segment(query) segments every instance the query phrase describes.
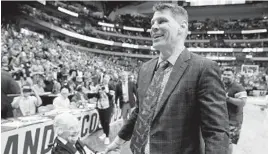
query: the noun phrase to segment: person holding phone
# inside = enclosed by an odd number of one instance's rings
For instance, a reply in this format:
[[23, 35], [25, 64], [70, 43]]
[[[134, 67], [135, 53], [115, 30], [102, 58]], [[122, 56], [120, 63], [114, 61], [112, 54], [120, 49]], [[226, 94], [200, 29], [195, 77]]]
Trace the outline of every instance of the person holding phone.
[[[12, 101], [12, 106], [15, 110], [14, 116], [16, 117], [23, 116], [27, 116], [36, 114], [36, 108], [40, 106], [42, 103], [42, 101], [35, 89], [27, 85], [23, 85], [25, 86], [22, 86], [22, 91], [20, 96], [14, 98], [13, 103]], [[33, 96], [31, 95], [33, 92]]]

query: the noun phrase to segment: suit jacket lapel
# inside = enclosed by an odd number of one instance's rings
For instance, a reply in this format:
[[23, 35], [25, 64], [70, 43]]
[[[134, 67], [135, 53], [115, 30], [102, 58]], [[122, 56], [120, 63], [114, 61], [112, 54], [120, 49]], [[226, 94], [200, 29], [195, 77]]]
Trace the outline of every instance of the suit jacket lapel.
[[132, 92], [132, 84], [129, 80], [128, 83], [128, 94], [130, 99], [130, 96]]
[[118, 89], [119, 96], [122, 96], [123, 91], [122, 86], [122, 82], [120, 81], [119, 80]]
[[139, 89], [141, 91], [138, 91], [142, 94], [145, 94], [146, 93], [148, 88], [151, 83], [152, 77], [153, 79], [154, 72], [158, 59], [159, 58], [156, 58], [152, 60], [148, 65], [143, 68], [146, 70], [142, 70], [144, 71], [140, 73], [142, 73], [141, 76], [140, 81], [141, 79], [141, 84], [138, 86], [140, 86]]
[[71, 144], [68, 142], [66, 143], [68, 144], [64, 144], [57, 138], [56, 137], [55, 141], [58, 145], [59, 146], [61, 147], [70, 153], [74, 153], [72, 154], [76, 153], [77, 149]]
[[190, 54], [188, 50], [186, 49], [182, 51], [182, 52], [178, 58], [174, 66], [166, 85], [161, 98], [158, 105], [157, 103], [157, 105], [153, 119], [153, 121], [165, 103], [167, 99], [170, 95], [175, 87], [179, 82], [182, 76], [188, 65], [188, 61], [190, 58]]

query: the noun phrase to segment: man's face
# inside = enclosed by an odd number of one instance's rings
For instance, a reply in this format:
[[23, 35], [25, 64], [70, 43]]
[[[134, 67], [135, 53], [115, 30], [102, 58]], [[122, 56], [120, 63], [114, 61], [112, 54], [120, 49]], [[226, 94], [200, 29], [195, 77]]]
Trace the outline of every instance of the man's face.
[[231, 84], [234, 79], [234, 75], [232, 71], [224, 71], [222, 75], [222, 79], [225, 84]]
[[40, 65], [41, 63], [39, 59], [37, 59], [36, 62], [37, 65]]
[[74, 129], [66, 130], [62, 133], [61, 137], [72, 144], [75, 144], [77, 141], [79, 137], [79, 129], [78, 129], [72, 128]]
[[22, 89], [22, 92], [23, 96], [27, 98], [27, 97], [31, 95], [31, 90], [29, 89]]
[[128, 74], [124, 73], [122, 75], [122, 81], [124, 82], [128, 81]]
[[110, 76], [106, 75], [105, 75], [103, 79], [104, 84], [105, 83], [109, 83], [110, 79]]
[[134, 81], [134, 76], [132, 75], [130, 75], [129, 78], [130, 81]]
[[65, 99], [68, 98], [69, 92], [69, 90], [65, 88], [64, 87], [61, 91], [61, 94]]
[[181, 27], [181, 25], [176, 21], [171, 12], [172, 11], [167, 10], [164, 10], [160, 11], [156, 11], [151, 21], [151, 36], [153, 39], [153, 46], [156, 50], [157, 49], [170, 46], [170, 45], [174, 46], [174, 42], [176, 45], [177, 39], [178, 39], [180, 35], [179, 31], [179, 27]]
[[18, 49], [13, 49], [15, 48], [11, 49], [12, 51], [11, 50], [12, 56], [17, 56], [19, 53]]
[[48, 81], [52, 81], [53, 79], [53, 74], [52, 73], [48, 73], [47, 75], [47, 79]]
[[29, 97], [31, 93], [27, 92], [23, 92], [23, 96], [25, 97]]
[[73, 71], [71, 75], [71, 76], [76, 77], [76, 75], [77, 75], [75, 71]]

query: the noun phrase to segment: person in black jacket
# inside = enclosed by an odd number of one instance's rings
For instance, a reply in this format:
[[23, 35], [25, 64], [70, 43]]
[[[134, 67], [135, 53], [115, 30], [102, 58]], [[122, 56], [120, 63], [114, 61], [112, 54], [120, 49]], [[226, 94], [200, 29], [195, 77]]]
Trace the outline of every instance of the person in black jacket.
[[13, 117], [13, 110], [11, 105], [12, 99], [13, 98], [6, 96], [9, 94], [21, 94], [19, 84], [15, 81], [9, 73], [3, 70], [1, 72], [1, 117], [4, 119], [11, 117]]
[[79, 132], [80, 128], [79, 127], [79, 123], [78, 119], [71, 114], [69, 113], [64, 113], [55, 117], [54, 122], [54, 129], [57, 136], [56, 137], [53, 144], [48, 145], [52, 149], [51, 152], [53, 154], [82, 154], [95, 153], [97, 152], [84, 145], [79, 139]]
[[119, 100], [119, 105], [123, 119], [123, 124], [125, 124], [127, 120], [128, 115], [130, 114], [132, 109], [136, 106], [137, 94], [136, 84], [133, 81], [129, 80], [129, 76], [128, 72], [122, 72], [120, 78], [122, 79], [117, 83], [116, 87], [115, 96], [115, 100], [116, 104]]

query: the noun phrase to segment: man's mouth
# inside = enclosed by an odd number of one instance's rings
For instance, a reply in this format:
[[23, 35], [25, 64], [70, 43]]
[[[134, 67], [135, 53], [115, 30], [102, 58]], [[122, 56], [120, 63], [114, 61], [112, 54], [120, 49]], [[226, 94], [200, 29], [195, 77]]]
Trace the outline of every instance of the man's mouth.
[[164, 36], [162, 33], [162, 35], [158, 34], [160, 35], [154, 35], [153, 38], [156, 39], [160, 38]]

